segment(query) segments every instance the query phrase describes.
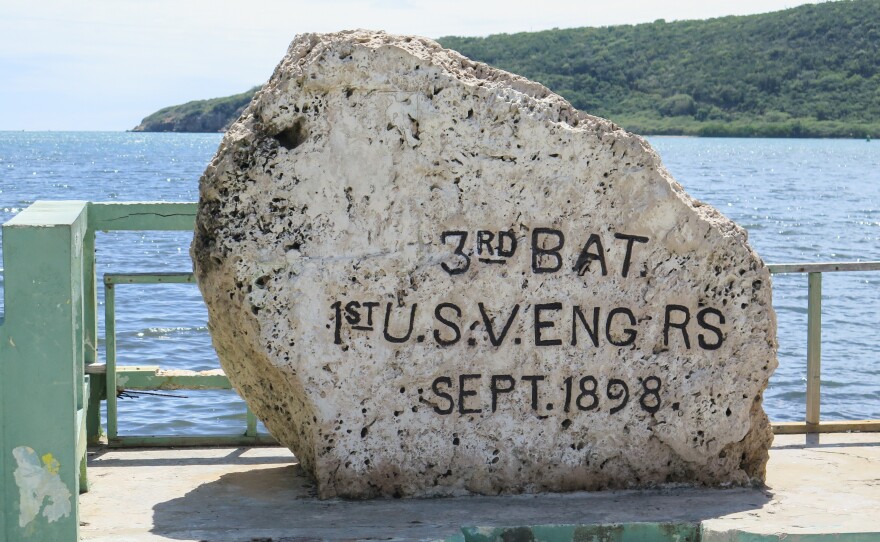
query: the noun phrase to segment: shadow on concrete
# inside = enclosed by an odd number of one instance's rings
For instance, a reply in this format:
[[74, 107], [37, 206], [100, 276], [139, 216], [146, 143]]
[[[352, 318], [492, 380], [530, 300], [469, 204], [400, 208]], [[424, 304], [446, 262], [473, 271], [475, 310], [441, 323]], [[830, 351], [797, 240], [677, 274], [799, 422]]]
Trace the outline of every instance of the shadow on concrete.
[[[191, 456], [179, 455], [172, 457], [152, 457], [146, 458], [137, 453], [143, 449], [132, 448], [124, 450], [116, 449], [101, 449], [89, 452], [89, 465], [103, 467], [152, 467], [214, 465], [227, 465], [233, 463], [240, 465], [283, 464], [289, 464], [296, 461], [292, 455], [286, 454], [286, 449], [276, 457], [256, 456], [248, 456], [243, 454], [255, 448], [236, 448], [226, 455], [213, 457], [206, 457], [195, 453]], [[103, 455], [113, 452], [113, 458], [102, 458]], [[132, 452], [130, 457], [119, 457], [128, 451]], [[205, 450], [205, 448], [192, 448], [193, 451]]]
[[847, 441], [841, 442], [839, 438], [841, 434], [814, 434], [792, 435], [788, 436], [790, 440], [796, 440], [797, 442], [781, 445], [774, 444], [773, 450], [801, 450], [817, 448], [846, 448], [873, 447], [880, 446], [880, 433], [865, 433], [861, 435], [867, 438], [874, 436], [877, 438], [867, 441], [862, 440], [857, 443]]
[[178, 540], [243, 541], [270, 541], [344, 539], [375, 539], [380, 540], [441, 539], [460, 534], [462, 526], [509, 526], [613, 524], [638, 522], [693, 523], [738, 512], [760, 509], [773, 497], [767, 489], [738, 488], [725, 490], [685, 488], [680, 489], [506, 496], [476, 496], [451, 498], [350, 501], [338, 499], [317, 500], [313, 485], [297, 464], [282, 467], [266, 467], [222, 475], [219, 480], [202, 484], [182, 497], [157, 504], [153, 508], [152, 534]]

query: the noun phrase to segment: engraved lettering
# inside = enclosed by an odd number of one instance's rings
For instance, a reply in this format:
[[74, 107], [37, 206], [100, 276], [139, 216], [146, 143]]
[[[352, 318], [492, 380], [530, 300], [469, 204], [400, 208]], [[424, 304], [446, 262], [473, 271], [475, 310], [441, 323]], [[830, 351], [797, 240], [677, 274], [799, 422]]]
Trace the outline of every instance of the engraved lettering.
[[700, 326], [708, 331], [712, 332], [716, 338], [714, 342], [706, 342], [703, 332], [698, 334], [698, 343], [701, 348], [708, 350], [715, 350], [721, 347], [724, 337], [720, 328], [707, 322], [706, 317], [707, 314], [716, 316], [719, 325], [725, 324], [725, 319], [723, 315], [719, 310], [712, 308], [704, 308], [697, 313], [697, 321]]
[[578, 320], [582, 324], [592, 342], [594, 347], [599, 347], [599, 337], [598, 333], [599, 325], [599, 307], [593, 307], [592, 327], [587, 323], [583, 313], [578, 305], [573, 305], [572, 323], [571, 346], [577, 346], [577, 334]]
[[390, 316], [392, 311], [393, 303], [387, 302], [384, 321], [383, 336], [388, 342], [397, 343], [404, 343], [410, 339], [413, 329], [417, 306], [417, 302], [411, 306], [409, 322], [407, 331], [405, 335], [401, 337], [397, 337], [392, 335], [389, 330], [390, 320]]
[[448, 407], [442, 408], [439, 406], [434, 405], [434, 411], [439, 414], [444, 415], [452, 414], [454, 407], [454, 401], [452, 395], [440, 390], [440, 385], [443, 384], [447, 389], [452, 387], [452, 379], [447, 376], [442, 376], [436, 378], [433, 382], [431, 388], [432, 390], [439, 398], [444, 399], [448, 402]]
[[[562, 266], [562, 260], [561, 251], [565, 243], [564, 234], [558, 230], [547, 228], [536, 228], [532, 230], [532, 270], [536, 273], [553, 273], [559, 271]], [[549, 247], [545, 246], [548, 237], [555, 237], [556, 241], [555, 245]], [[544, 266], [545, 259], [549, 259], [554, 262], [552, 265]]]
[[615, 316], [619, 314], [625, 315], [628, 317], [630, 325], [636, 325], [636, 318], [630, 309], [622, 307], [618, 307], [610, 311], [606, 321], [606, 339], [613, 345], [620, 347], [632, 345], [636, 341], [637, 331], [631, 328], [625, 328], [623, 331], [627, 338], [619, 342], [614, 340], [612, 333], [612, 325]]
[[[492, 375], [490, 387], [492, 404], [491, 409], [493, 413], [497, 411], [497, 402], [499, 394], [512, 392], [515, 387], [515, 379], [510, 375]], [[506, 387], [501, 387], [501, 382], [506, 382]]]
[[537, 411], [538, 409], [538, 395], [538, 383], [546, 378], [541, 375], [525, 375], [521, 377], [521, 380], [526, 381], [531, 383], [531, 406], [532, 410]]
[[438, 321], [451, 329], [454, 335], [454, 337], [450, 339], [444, 339], [442, 338], [439, 330], [434, 329], [433, 334], [436, 342], [442, 346], [449, 346], [457, 343], [461, 337], [461, 332], [459, 326], [454, 322], [444, 317], [442, 314], [442, 309], [452, 309], [459, 319], [462, 315], [462, 310], [456, 305], [452, 303], [440, 303], [435, 309], [435, 317]]
[[534, 306], [534, 338], [536, 346], [555, 346], [563, 344], [561, 339], [543, 339], [541, 330], [544, 328], [553, 328], [555, 325], [553, 321], [546, 321], [541, 319], [542, 312], [547, 311], [559, 311], [562, 307], [562, 303], [552, 303], [538, 304]]
[[[680, 305], [671, 304], [666, 306], [663, 333], [665, 346], [669, 346], [669, 332], [670, 328], [676, 328], [680, 330], [684, 341], [685, 347], [690, 350], [690, 343], [687, 329], [687, 325], [690, 319], [690, 313], [688, 308]], [[673, 312], [680, 313], [683, 315], [680, 322], [673, 322]]]
[[[600, 237], [595, 233], [590, 235], [587, 242], [584, 245], [573, 269], [579, 276], [583, 276], [588, 270], [592, 261], [599, 261], [601, 272], [603, 276], [607, 275], [607, 268], [604, 253], [604, 249]], [[595, 252], [590, 252], [590, 247], [595, 247]]]
[[477, 395], [477, 390], [466, 389], [467, 382], [470, 380], [477, 380], [481, 378], [482, 374], [463, 374], [459, 376], [459, 401], [458, 403], [460, 415], [480, 413], [483, 409], [476, 409], [466, 408], [465, 404], [467, 396], [468, 397]]
[[457, 267], [451, 267], [444, 262], [441, 263], [442, 269], [451, 275], [456, 275], [466, 272], [470, 266], [470, 257], [463, 252], [468, 235], [466, 231], [445, 231], [441, 233], [441, 243], [445, 244], [448, 237], [459, 238], [456, 247], [453, 253], [461, 259]]
[[496, 337], [492, 324], [492, 320], [487, 314], [483, 303], [479, 303], [478, 307], [483, 319], [484, 326], [490, 339], [490, 343], [494, 346], [500, 346], [503, 342], [519, 310], [520, 306], [519, 304], [515, 305], [509, 317], [503, 327], [500, 335]]
[[624, 234], [622, 233], [615, 233], [614, 236], [617, 239], [626, 240], [627, 244], [624, 260], [621, 272], [621, 277], [627, 277], [630, 267], [633, 245], [635, 242], [642, 243], [646, 243], [650, 240], [648, 237]]

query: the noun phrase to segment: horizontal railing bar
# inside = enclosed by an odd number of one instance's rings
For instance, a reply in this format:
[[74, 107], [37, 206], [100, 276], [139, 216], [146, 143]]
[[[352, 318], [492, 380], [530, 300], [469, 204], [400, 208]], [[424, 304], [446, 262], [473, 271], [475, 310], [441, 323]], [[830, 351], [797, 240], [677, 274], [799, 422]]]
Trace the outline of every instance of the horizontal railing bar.
[[232, 387], [227, 376], [219, 370], [200, 373], [189, 371], [160, 370], [152, 373], [143, 372], [117, 371], [117, 382], [127, 390], [206, 390], [231, 389]]
[[[868, 271], [880, 271], [880, 261], [870, 261], [868, 262], [811, 263], [768, 264], [769, 271], [774, 274], [799, 273]], [[195, 275], [191, 272], [155, 272], [153, 273], [109, 273], [104, 275], [104, 283], [109, 284], [130, 283], [135, 284], [158, 283], [195, 283]]]
[[[117, 390], [191, 390], [232, 389], [232, 386], [224, 372], [220, 369], [199, 372], [186, 370], [164, 370], [155, 365], [148, 366], [117, 366], [116, 371]], [[86, 373], [95, 376], [106, 375], [106, 365], [100, 364], [93, 364], [86, 367]]]
[[89, 204], [89, 227], [94, 231], [129, 231], [133, 230], [156, 231], [180, 231], [193, 230], [197, 211], [197, 203], [191, 202], [127, 202], [123, 203], [107, 202], [94, 202]]
[[[833, 272], [876, 271], [880, 271], [880, 261], [871, 261], [867, 262], [812, 263], [766, 264], [772, 274], [800, 273]], [[190, 272], [158, 272], [156, 273], [119, 273], [105, 274], [105, 283], [115, 283], [186, 282], [195, 282], [194, 274]]]
[[105, 284], [146, 284], [169, 283], [195, 283], [195, 278], [193, 272], [161, 272], [157, 273], [109, 273], [105, 274], [103, 280]]
[[278, 446], [278, 441], [269, 434], [258, 434], [254, 436], [238, 435], [181, 436], [123, 436], [108, 441], [109, 447], [188, 447], [211, 446]]
[[839, 262], [817, 263], [802, 263], [768, 264], [767, 266], [772, 274], [793, 273], [808, 273], [825, 272], [848, 271], [875, 271], [880, 270], [880, 261], [868, 261], [866, 262]]
[[770, 424], [775, 435], [776, 434], [829, 433], [856, 432], [880, 432], [880, 420], [849, 420], [845, 421], [827, 421], [816, 424], [809, 424], [805, 422], [775, 422]]

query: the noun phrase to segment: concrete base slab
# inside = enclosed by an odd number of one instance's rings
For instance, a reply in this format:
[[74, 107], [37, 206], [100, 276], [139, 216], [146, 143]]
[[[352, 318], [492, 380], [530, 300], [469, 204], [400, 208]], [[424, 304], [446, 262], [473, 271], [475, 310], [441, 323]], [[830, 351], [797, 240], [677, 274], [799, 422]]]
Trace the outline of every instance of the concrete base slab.
[[[224, 542], [240, 541], [279, 542], [332, 539], [433, 540], [464, 537], [461, 527], [519, 527], [557, 525], [599, 525], [645, 523], [688, 523], [703, 541], [786, 540], [880, 540], [880, 433], [777, 436], [771, 451], [766, 488], [702, 489], [691, 488], [513, 496], [355, 501], [316, 499], [314, 488], [285, 448], [251, 448], [103, 450], [92, 453], [89, 463], [90, 492], [80, 496], [82, 541], [141, 542], [174, 540]], [[540, 539], [536, 532], [519, 529], [516, 539]]]

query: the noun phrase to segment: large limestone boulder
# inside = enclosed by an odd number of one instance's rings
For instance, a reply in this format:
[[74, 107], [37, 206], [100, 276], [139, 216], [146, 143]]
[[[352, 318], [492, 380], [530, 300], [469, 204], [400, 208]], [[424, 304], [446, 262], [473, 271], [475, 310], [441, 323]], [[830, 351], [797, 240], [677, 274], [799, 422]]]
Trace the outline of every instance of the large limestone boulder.
[[361, 497], [588, 490], [679, 484], [738, 485], [762, 481], [772, 435], [760, 401], [777, 358], [769, 272], [747, 243], [746, 232], [712, 208], [685, 194], [644, 139], [578, 110], [541, 85], [470, 60], [427, 39], [356, 31], [296, 37], [274, 74], [227, 134], [200, 182], [200, 203], [192, 254], [220, 362], [239, 392], [280, 442], [289, 447], [317, 481], [320, 497]]

